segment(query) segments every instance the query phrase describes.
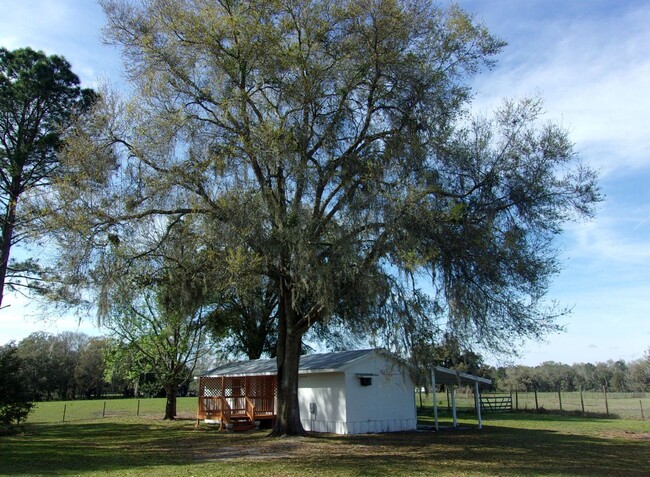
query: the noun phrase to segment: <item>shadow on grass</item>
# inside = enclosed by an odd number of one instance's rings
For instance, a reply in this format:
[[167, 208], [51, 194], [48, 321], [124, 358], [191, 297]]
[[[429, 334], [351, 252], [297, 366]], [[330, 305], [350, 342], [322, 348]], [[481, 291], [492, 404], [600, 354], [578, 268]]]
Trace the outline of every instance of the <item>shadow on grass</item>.
[[[643, 435], [633, 434], [628, 438], [582, 435], [554, 429], [528, 429], [494, 425], [488, 425], [481, 431], [475, 428], [451, 431], [384, 434], [369, 436], [351, 436], [341, 440], [341, 444], [355, 446], [364, 454], [361, 469], [355, 456], [336, 456], [337, 466], [348, 470], [347, 475], [356, 476], [377, 476], [395, 472], [401, 469], [404, 475], [522, 475], [625, 476], [645, 475], [650, 466], [650, 432]], [[519, 416], [511, 415], [512, 420], [525, 420]]]
[[206, 441], [206, 432], [197, 432], [185, 422], [166, 425], [159, 423], [154, 424], [142, 423], [120, 423], [106, 422], [25, 425], [22, 434], [1, 440], [0, 453], [0, 475], [63, 475], [73, 472], [98, 471], [116, 471], [156, 465], [173, 465], [194, 461], [193, 443]]
[[411, 475], [559, 475], [590, 476], [643, 475], [650, 466], [650, 442], [639, 439], [635, 440], [610, 439], [560, 433], [552, 430], [529, 430], [492, 426], [480, 432], [475, 430], [448, 432], [430, 432], [385, 434], [369, 436], [353, 436], [342, 439], [340, 443], [356, 447], [355, 452], [342, 452], [335, 456], [335, 465], [328, 459], [320, 459], [320, 465], [331, 470], [333, 466], [351, 476]]
[[[311, 475], [333, 476], [502, 475], [506, 476], [523, 475], [642, 475], [650, 466], [650, 440], [574, 434], [562, 426], [539, 429], [509, 427], [507, 422], [489, 424], [481, 431], [472, 429], [449, 432], [416, 432], [347, 436], [315, 434], [308, 438], [269, 439], [266, 432], [226, 433], [203, 427], [196, 431], [190, 422], [118, 421], [47, 425], [26, 425], [23, 435], [0, 438], [0, 475], [63, 475], [96, 472], [117, 475], [126, 470], [148, 472], [145, 467], [168, 468], [166, 475], [179, 475], [176, 469], [207, 462], [217, 467], [220, 460], [227, 459], [230, 475]], [[525, 420], [526, 416], [512, 414], [511, 420]]]
[[[566, 422], [572, 420], [583, 422], [604, 422], [608, 420], [620, 419], [619, 416], [611, 414], [609, 416], [603, 413], [589, 413], [583, 414], [579, 412], [569, 411], [547, 411], [543, 410], [537, 411], [533, 410], [510, 412], [500, 412], [482, 413], [483, 420], [488, 422], [493, 421], [515, 421], [528, 422], [532, 421], [547, 422]], [[433, 423], [433, 411], [423, 410], [425, 411], [418, 411], [418, 422]], [[473, 412], [459, 412], [458, 417], [470, 423], [476, 423], [476, 414]], [[451, 422], [452, 418], [450, 413], [443, 412], [438, 414], [441, 420], [446, 420]]]

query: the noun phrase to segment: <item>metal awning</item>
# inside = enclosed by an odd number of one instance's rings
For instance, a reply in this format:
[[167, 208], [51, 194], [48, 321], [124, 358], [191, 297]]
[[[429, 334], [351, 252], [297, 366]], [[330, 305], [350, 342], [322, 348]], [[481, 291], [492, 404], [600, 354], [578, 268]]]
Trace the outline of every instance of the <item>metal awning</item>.
[[480, 404], [480, 385], [492, 385], [492, 380], [438, 366], [431, 369], [431, 374], [433, 397], [435, 430], [439, 430], [438, 414], [436, 388], [436, 384], [443, 384], [452, 387], [451, 400], [452, 398], [452, 408], [453, 426], [457, 428], [457, 422], [456, 401], [455, 397], [456, 393], [454, 386], [469, 385], [473, 385], [475, 393], [475, 405], [479, 429], [482, 429], [482, 420]]
[[437, 384], [454, 385], [473, 385], [477, 383], [484, 386], [488, 386], [492, 384], [491, 380], [486, 378], [480, 377], [470, 374], [461, 372], [443, 367], [437, 366], [433, 368], [435, 375], [435, 381]]

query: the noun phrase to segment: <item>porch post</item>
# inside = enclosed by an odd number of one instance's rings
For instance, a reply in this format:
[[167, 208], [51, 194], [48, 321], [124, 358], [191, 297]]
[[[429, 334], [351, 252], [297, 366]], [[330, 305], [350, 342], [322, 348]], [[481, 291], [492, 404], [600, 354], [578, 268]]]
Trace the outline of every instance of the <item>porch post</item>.
[[479, 385], [478, 381], [475, 381], [475, 393], [476, 405], [478, 424], [478, 428], [482, 430], [482, 422], [481, 407], [480, 394]]
[[439, 429], [438, 412], [437, 397], [436, 386], [435, 371], [435, 367], [431, 370], [432, 393], [433, 398], [434, 418], [435, 430], [438, 431]]

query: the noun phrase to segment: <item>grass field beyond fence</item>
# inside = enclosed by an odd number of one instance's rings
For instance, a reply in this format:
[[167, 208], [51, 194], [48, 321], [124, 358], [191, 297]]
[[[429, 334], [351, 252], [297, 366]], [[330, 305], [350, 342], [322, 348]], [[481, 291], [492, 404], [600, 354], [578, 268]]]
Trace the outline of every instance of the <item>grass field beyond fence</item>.
[[[123, 399], [56, 401], [38, 403], [28, 417], [29, 423], [50, 423], [65, 422], [70, 422], [111, 417], [160, 417], [164, 416], [165, 398], [144, 398], [142, 399]], [[607, 395], [607, 405], [611, 418], [642, 419], [650, 420], [650, 395], [646, 393], [612, 393]], [[584, 392], [582, 398], [584, 404], [585, 412], [589, 414], [606, 415], [607, 410], [603, 393]], [[534, 392], [512, 392], [513, 410], [536, 410]], [[579, 413], [583, 410], [579, 392], [561, 392], [562, 410], [566, 412]], [[560, 411], [560, 398], [557, 393], [538, 392], [538, 408], [548, 411]], [[177, 410], [179, 417], [192, 418], [196, 415], [197, 405], [197, 398], [196, 397], [178, 398]], [[460, 389], [457, 392], [457, 406], [459, 410], [474, 410], [474, 394]], [[417, 406], [433, 407], [432, 394], [416, 393], [416, 402]], [[439, 408], [444, 411], [449, 405], [446, 392], [437, 394]]]
[[[595, 414], [628, 419], [650, 419], [650, 393], [607, 393], [607, 399], [604, 392], [537, 392], [537, 405], [534, 392], [513, 391], [512, 393], [496, 393], [500, 395], [511, 394], [513, 410], [531, 410], [562, 411], [574, 413], [583, 413], [583, 407], [586, 414]], [[456, 391], [457, 408], [462, 409], [474, 409], [474, 394], [461, 388]], [[420, 397], [424, 406], [432, 406], [432, 394], [416, 393], [416, 403], [420, 405]], [[451, 405], [446, 391], [437, 394], [438, 405], [442, 408], [447, 408]], [[485, 396], [491, 393], [484, 393]]]
[[[36, 403], [34, 410], [29, 415], [27, 421], [31, 423], [46, 423], [69, 422], [84, 420], [99, 419], [109, 417], [164, 417], [166, 398], [144, 398], [142, 399], [118, 399], [96, 400], [54, 401]], [[196, 416], [198, 402], [196, 397], [177, 398], [177, 412], [180, 417], [189, 418]]]
[[[541, 414], [518, 412], [485, 415], [484, 430], [478, 430], [473, 412], [459, 413], [460, 429], [448, 429], [451, 418], [444, 408], [440, 413], [445, 429], [439, 432], [408, 432], [347, 436], [315, 434], [302, 438], [271, 439], [267, 431], [227, 432], [205, 425], [195, 429], [193, 415], [197, 398], [182, 398], [178, 404], [180, 420], [163, 422], [164, 399], [140, 399], [140, 416], [136, 416], [137, 400], [107, 400], [104, 412], [104, 401], [49, 402], [40, 404], [17, 434], [0, 437], [0, 475], [23, 476], [157, 476], [232, 477], [365, 476], [513, 476], [626, 476], [647, 475], [650, 468], [650, 421], [575, 416], [568, 414]], [[432, 409], [426, 407], [419, 415], [421, 424], [433, 424]], [[61, 422], [63, 405], [70, 410], [70, 421]]]

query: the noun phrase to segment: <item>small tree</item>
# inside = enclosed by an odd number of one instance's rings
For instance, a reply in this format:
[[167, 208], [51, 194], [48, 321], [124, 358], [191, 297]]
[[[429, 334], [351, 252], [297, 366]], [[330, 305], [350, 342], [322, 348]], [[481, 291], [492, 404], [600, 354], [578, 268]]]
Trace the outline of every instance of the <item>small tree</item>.
[[25, 387], [25, 379], [22, 373], [21, 364], [21, 360], [18, 355], [16, 346], [12, 343], [0, 347], [0, 425], [5, 426], [9, 426], [13, 424], [18, 424], [26, 419], [34, 404], [29, 402], [27, 390]]
[[[207, 318], [212, 310], [208, 296], [211, 290], [205, 250], [201, 251], [195, 242], [190, 223], [178, 228], [159, 230], [159, 224], [154, 222], [149, 230], [157, 245], [146, 255], [137, 260], [133, 258], [126, 237], [114, 237], [111, 253], [106, 256], [106, 268], [108, 275], [102, 278], [102, 301], [100, 311], [103, 325], [114, 334], [115, 344], [113, 362], [128, 359], [137, 375], [152, 373], [157, 384], [163, 387], [167, 398], [164, 419], [174, 419], [176, 415], [176, 396], [178, 388], [189, 380], [197, 362], [209, 352]], [[168, 239], [162, 242], [158, 240], [156, 230]]]

